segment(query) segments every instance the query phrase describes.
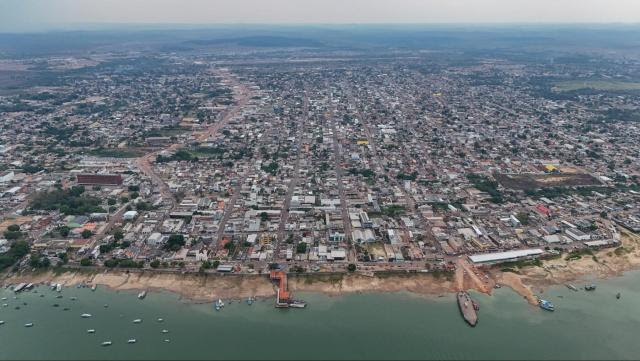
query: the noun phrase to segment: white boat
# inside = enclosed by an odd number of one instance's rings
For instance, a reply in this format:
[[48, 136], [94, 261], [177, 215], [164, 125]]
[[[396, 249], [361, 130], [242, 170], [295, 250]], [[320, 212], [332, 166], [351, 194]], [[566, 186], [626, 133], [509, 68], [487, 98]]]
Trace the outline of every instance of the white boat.
[[171, 341], [168, 339], [164, 339], [164, 342], [168, 343]]
[[57, 285], [56, 283], [56, 290], [57, 292], [61, 292], [62, 288], [62, 285], [58, 283]]
[[92, 291], [95, 291], [97, 289], [97, 285], [93, 285], [91, 288]]
[[129, 339], [127, 342], [127, 343], [132, 344], [137, 342], [137, 340], [135, 339]]
[[2, 307], [8, 307], [8, 304], [4, 303], [3, 305], [2, 303]]
[[216, 310], [219, 310], [224, 307], [224, 303], [220, 298], [215, 304], [214, 306]]
[[22, 290], [26, 287], [27, 284], [25, 283], [22, 283], [18, 284], [18, 285], [14, 287], [13, 291], [16, 293], [20, 292]]
[[157, 322], [163, 322], [164, 321], [163, 318], [159, 318], [158, 317]]
[[303, 301], [299, 301], [298, 300], [291, 302], [289, 305], [289, 307], [296, 308], [304, 308], [306, 307], [306, 303]]
[[96, 333], [95, 332], [95, 329], [89, 329], [88, 328], [87, 333], [92, 334]]
[[29, 283], [25, 286], [25, 290], [28, 290], [33, 288], [34, 286], [34, 284], [33, 283]]
[[108, 346], [112, 345], [112, 342], [110, 341], [104, 341], [106, 342], [102, 342], [101, 346]]
[[31, 327], [35, 324], [31, 323], [27, 323], [23, 326], [26, 327]]
[[80, 316], [83, 318], [88, 318], [92, 317], [92, 315], [87, 313], [84, 313]]
[[2, 325], [6, 322], [5, 321], [0, 320], [0, 325]]
[[142, 322], [142, 320], [140, 319], [134, 319], [133, 322], [134, 324], [138, 324]]
[[144, 299], [146, 297], [147, 293], [146, 289], [145, 291], [140, 292], [137, 297], [140, 299]]
[[166, 329], [163, 329], [162, 332], [164, 334], [168, 333], [170, 332]]
[[7, 297], [1, 297], [3, 298], [0, 300], [5, 301], [7, 300]]

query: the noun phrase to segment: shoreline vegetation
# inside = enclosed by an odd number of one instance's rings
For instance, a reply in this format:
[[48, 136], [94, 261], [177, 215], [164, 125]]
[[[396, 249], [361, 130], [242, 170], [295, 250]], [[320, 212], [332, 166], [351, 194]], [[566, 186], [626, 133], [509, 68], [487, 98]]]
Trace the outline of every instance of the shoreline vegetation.
[[[490, 295], [496, 284], [510, 288], [532, 304], [537, 304], [536, 295], [543, 294], [547, 287], [567, 283], [621, 276], [625, 271], [640, 270], [640, 236], [623, 230], [621, 234], [621, 246], [586, 253], [579, 256], [572, 255], [506, 268], [502, 265], [475, 268], [462, 257], [458, 260], [455, 272], [434, 274], [430, 273], [389, 272], [369, 273], [317, 273], [289, 274], [288, 287], [293, 292], [312, 292], [335, 296], [350, 293], [377, 292], [408, 292], [419, 295], [436, 296], [463, 290], [473, 290]], [[236, 299], [248, 297], [275, 297], [276, 286], [269, 279], [268, 274], [220, 274], [174, 273], [143, 270], [91, 270], [78, 268], [41, 271], [24, 271], [20, 273], [7, 273], [1, 282], [5, 285], [22, 282], [41, 283], [54, 282], [69, 287], [82, 283], [99, 285], [118, 291], [142, 290], [171, 292], [195, 302], [211, 302], [217, 298]]]

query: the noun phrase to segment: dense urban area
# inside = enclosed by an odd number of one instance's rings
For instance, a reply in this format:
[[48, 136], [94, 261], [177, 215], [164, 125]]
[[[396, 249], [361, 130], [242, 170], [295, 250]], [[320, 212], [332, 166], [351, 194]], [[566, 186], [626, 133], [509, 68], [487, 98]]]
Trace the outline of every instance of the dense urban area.
[[266, 273], [275, 270], [292, 273], [409, 271], [414, 272], [447, 272], [459, 267], [500, 263], [538, 262], [539, 258], [581, 258], [596, 249], [609, 248], [618, 255], [629, 251], [620, 245], [621, 232], [640, 233], [640, 154], [640, 63], [636, 58], [610, 55], [574, 56], [555, 54], [529, 58], [508, 54], [399, 50], [394, 53], [334, 49], [290, 48], [283, 49], [224, 45], [214, 51], [182, 52], [125, 49], [0, 60], [0, 208], [0, 269], [9, 270], [50, 268], [145, 269], [159, 272]]

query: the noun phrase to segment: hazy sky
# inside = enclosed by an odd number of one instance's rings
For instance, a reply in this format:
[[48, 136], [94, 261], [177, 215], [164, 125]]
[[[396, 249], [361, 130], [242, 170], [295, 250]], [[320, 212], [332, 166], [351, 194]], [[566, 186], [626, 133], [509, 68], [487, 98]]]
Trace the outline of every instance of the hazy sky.
[[87, 23], [171, 23], [194, 24], [227, 23], [495, 23], [508, 22], [512, 23], [565, 22], [625, 22], [640, 23], [640, 0], [0, 0], [0, 31], [18, 31]]

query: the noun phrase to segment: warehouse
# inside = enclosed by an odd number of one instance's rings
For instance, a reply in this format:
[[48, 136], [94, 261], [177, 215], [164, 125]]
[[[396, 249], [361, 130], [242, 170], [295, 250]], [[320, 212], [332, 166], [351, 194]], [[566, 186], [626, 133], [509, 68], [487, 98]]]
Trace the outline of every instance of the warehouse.
[[543, 254], [543, 249], [528, 249], [526, 250], [518, 250], [502, 252], [491, 253], [471, 255], [470, 254], [469, 259], [475, 264], [492, 264], [505, 262], [518, 261], [518, 260], [536, 258]]

